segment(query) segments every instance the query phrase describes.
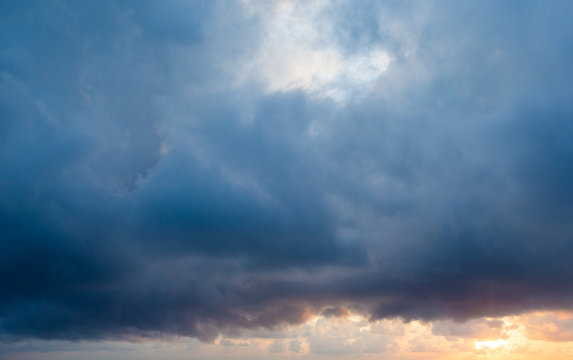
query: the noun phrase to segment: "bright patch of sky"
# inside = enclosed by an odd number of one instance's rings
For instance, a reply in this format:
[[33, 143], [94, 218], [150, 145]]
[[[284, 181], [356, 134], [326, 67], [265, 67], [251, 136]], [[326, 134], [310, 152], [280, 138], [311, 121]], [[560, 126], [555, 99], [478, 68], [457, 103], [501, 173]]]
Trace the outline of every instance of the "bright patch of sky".
[[361, 95], [371, 90], [378, 79], [387, 71], [391, 61], [391, 56], [386, 50], [378, 46], [362, 49], [358, 54], [349, 54], [344, 52], [337, 43], [332, 30], [333, 25], [327, 17], [321, 16], [323, 11], [329, 6], [329, 2], [325, 0], [314, 2], [283, 1], [271, 6], [245, 1], [245, 5], [253, 12], [265, 16], [263, 28], [263, 40], [251, 63], [246, 66], [243, 80], [255, 79], [262, 82], [268, 93], [295, 91], [299, 90], [319, 98], [330, 98], [343, 103], [348, 97]]

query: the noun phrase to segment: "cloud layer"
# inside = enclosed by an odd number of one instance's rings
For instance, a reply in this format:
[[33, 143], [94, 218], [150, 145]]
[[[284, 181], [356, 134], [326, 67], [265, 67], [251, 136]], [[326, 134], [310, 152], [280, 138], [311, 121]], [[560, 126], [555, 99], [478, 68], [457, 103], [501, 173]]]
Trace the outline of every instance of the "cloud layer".
[[573, 31], [571, 2], [406, 2], [394, 3], [330, 1], [306, 2], [126, 1], [32, 3], [5, 0], [0, 9], [0, 141], [0, 331], [5, 338], [84, 339], [121, 339], [137, 336], [189, 335], [205, 340], [250, 329], [303, 323], [316, 313], [344, 316], [345, 307], [371, 318], [446, 319], [465, 320], [482, 316], [500, 316], [541, 309], [569, 309], [573, 296], [572, 235], [573, 183]]

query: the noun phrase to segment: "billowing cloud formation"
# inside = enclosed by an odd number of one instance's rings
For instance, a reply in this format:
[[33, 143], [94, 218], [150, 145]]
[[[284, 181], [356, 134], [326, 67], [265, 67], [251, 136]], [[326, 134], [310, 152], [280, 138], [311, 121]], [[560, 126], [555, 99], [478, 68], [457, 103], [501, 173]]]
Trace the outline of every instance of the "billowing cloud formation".
[[[540, 309], [569, 309], [573, 296], [572, 239], [573, 182], [573, 31], [571, 2], [404, 2], [398, 3], [323, 1], [317, 3], [237, 1], [123, 1], [34, 3], [5, 0], [0, 6], [0, 192], [0, 331], [5, 338], [112, 339], [140, 336], [188, 335], [207, 340], [248, 329], [302, 323], [316, 313], [335, 315], [347, 308], [375, 319], [386, 318], [464, 320], [481, 316], [499, 316]], [[276, 342], [272, 351], [286, 350], [286, 343]]]

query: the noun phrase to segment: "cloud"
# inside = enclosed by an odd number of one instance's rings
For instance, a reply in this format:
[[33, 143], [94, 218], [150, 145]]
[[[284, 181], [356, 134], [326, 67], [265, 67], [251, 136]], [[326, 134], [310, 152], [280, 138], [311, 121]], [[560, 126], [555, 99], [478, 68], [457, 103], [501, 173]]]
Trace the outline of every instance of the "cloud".
[[355, 54], [347, 54], [338, 43], [333, 22], [324, 13], [330, 4], [327, 0], [307, 4], [300, 2], [276, 2], [274, 6], [263, 6], [259, 3], [246, 2], [250, 10], [263, 16], [262, 24], [264, 35], [258, 50], [239, 75], [242, 82], [259, 80], [263, 83], [268, 93], [285, 92], [299, 90], [319, 98], [330, 98], [338, 102], [345, 102], [350, 96], [363, 95], [370, 90], [376, 80], [387, 70], [391, 60], [390, 55], [383, 49], [376, 46], [369, 46]]
[[467, 338], [490, 339], [496, 340], [501, 338], [505, 338], [508, 336], [504, 332], [506, 325], [502, 320], [475, 319], [461, 324], [448, 322], [439, 321], [433, 323], [432, 334], [436, 335], [440, 335], [453, 338], [453, 339], [462, 338]]
[[285, 348], [283, 342], [280, 340], [275, 340], [269, 347], [268, 351], [271, 353], [280, 353], [284, 352]]
[[[569, 309], [572, 297], [570, 255], [572, 197], [571, 96], [571, 6], [569, 2], [507, 4], [496, 2], [468, 4], [430, 2], [390, 4], [326, 1], [312, 5], [295, 2], [106, 2], [94, 5], [64, 1], [50, 4], [2, 3], [0, 50], [0, 287], [0, 331], [6, 339], [121, 339], [186, 335], [212, 342], [217, 336], [301, 324], [319, 314], [345, 317], [350, 310], [375, 320], [386, 318], [467, 320], [484, 316], [500, 316], [540, 309]], [[313, 352], [382, 352], [386, 347], [367, 342], [347, 343], [322, 338], [307, 342]], [[490, 323], [434, 327], [435, 332], [446, 336], [503, 331]], [[289, 342], [289, 351], [298, 352], [303, 344]]]
[[573, 340], [573, 320], [571, 315], [567, 313], [540, 313], [528, 315], [524, 320], [528, 338], [535, 340], [562, 342], [571, 341]]

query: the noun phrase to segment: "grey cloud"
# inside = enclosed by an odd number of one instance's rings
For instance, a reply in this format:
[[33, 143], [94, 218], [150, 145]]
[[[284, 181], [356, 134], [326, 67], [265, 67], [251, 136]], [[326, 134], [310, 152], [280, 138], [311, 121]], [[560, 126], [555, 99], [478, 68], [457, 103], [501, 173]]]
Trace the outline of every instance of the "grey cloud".
[[293, 352], [298, 353], [301, 351], [302, 347], [302, 343], [298, 340], [291, 340], [289, 343], [289, 351]]
[[499, 320], [493, 320], [478, 319], [461, 324], [459, 324], [448, 322], [438, 322], [433, 324], [432, 329], [432, 334], [455, 338], [454, 339], [461, 337], [466, 338], [490, 339], [505, 338], [508, 337], [504, 330], [505, 325], [503, 321]]

